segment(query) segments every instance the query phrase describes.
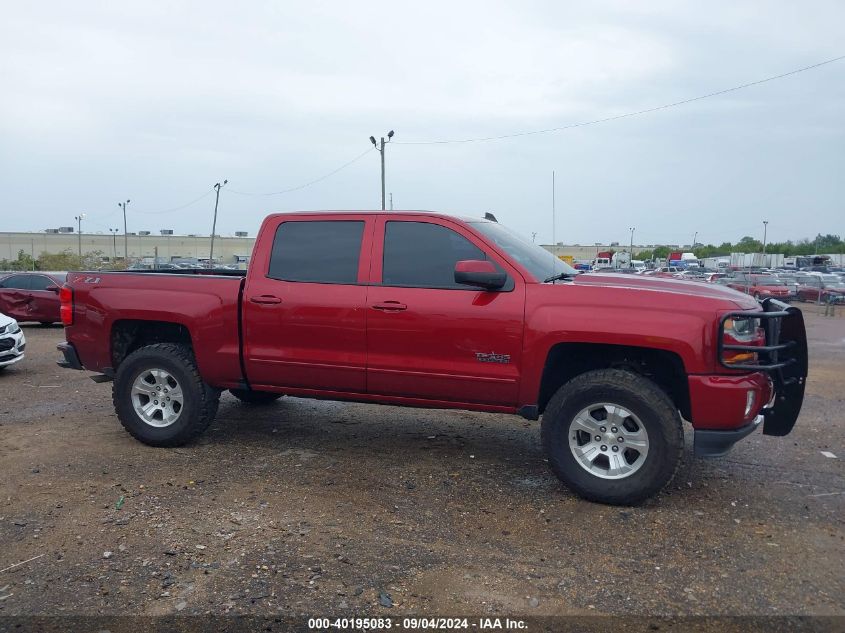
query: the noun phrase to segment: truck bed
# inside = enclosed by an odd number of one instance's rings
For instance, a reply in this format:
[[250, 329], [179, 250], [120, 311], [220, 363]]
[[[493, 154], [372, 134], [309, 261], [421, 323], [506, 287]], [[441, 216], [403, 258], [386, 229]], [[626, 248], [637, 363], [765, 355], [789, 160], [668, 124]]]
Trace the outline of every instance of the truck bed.
[[83, 366], [87, 369], [108, 374], [130, 350], [121, 346], [123, 333], [137, 333], [139, 327], [146, 331], [145, 340], [155, 339], [163, 329], [174, 330], [189, 338], [201, 372], [209, 383], [223, 387], [241, 385], [239, 314], [245, 271], [186, 269], [177, 271], [151, 271], [79, 272], [69, 273], [67, 283], [73, 289], [74, 307], [73, 324], [66, 327], [68, 339], [73, 340]]

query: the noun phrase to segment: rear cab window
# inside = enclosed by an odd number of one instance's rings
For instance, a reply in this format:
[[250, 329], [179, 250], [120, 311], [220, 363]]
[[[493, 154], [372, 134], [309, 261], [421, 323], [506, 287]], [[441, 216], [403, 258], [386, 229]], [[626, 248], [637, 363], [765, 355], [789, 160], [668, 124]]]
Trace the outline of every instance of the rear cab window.
[[333, 284], [356, 284], [358, 280], [361, 251], [365, 225], [363, 220], [299, 220], [282, 222], [276, 229], [266, 277], [282, 281]]

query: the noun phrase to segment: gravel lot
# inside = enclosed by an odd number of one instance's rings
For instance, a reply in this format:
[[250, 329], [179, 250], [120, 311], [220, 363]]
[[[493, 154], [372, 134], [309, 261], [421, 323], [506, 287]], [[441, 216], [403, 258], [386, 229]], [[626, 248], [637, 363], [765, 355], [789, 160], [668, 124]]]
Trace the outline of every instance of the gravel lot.
[[27, 360], [0, 374], [0, 569], [34, 557], [39, 558], [0, 573], [0, 615], [229, 613], [333, 615], [354, 613], [447, 615], [660, 614], [768, 614], [845, 615], [845, 491], [843, 405], [845, 390], [845, 318], [825, 318], [805, 307], [811, 350], [811, 373], [804, 409], [795, 431], [785, 439], [751, 435], [724, 459], [692, 460], [690, 432], [686, 462], [669, 490], [643, 507], [624, 509], [585, 503], [560, 485], [549, 471], [540, 448], [538, 425], [516, 417], [287, 399], [265, 408], [246, 407], [226, 393], [215, 424], [196, 444], [178, 449], [153, 449], [140, 444], [123, 431], [113, 414], [110, 384], [93, 384], [88, 373], [58, 369], [55, 346], [64, 336], [60, 327], [26, 326]]

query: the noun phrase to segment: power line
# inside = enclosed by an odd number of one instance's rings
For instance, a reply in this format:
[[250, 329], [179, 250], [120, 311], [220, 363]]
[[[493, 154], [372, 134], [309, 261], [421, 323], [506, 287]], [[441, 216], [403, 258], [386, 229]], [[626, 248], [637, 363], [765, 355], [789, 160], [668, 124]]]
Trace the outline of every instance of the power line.
[[518, 132], [501, 135], [475, 138], [422, 141], [397, 141], [396, 144], [418, 145], [448, 144], [482, 142], [501, 140], [525, 136], [550, 133], [638, 116], [662, 110], [741, 90], [750, 87], [773, 81], [810, 70], [845, 59], [844, 55], [784, 73], [710, 93], [650, 108], [563, 126], [538, 130]]
[[228, 189], [228, 192], [240, 195], [253, 196], [269, 196], [280, 195], [303, 189], [310, 186], [318, 183], [330, 177], [355, 163], [374, 150], [374, 148], [369, 148], [354, 158], [328, 173], [320, 177], [300, 185], [279, 191], [265, 193], [245, 192], [232, 189]]

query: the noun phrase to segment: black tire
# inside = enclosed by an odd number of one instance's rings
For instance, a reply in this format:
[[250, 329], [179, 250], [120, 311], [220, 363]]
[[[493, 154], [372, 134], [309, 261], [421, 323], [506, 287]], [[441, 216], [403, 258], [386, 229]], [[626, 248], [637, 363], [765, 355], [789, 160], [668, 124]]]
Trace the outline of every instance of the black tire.
[[270, 392], [258, 391], [239, 389], [230, 389], [229, 392], [243, 403], [251, 405], [267, 405], [274, 402], [283, 396], [283, 394]]
[[[202, 434], [214, 419], [218, 408], [220, 392], [206, 384], [201, 378], [191, 349], [183, 344], [160, 343], [143, 347], [133, 352], [120, 364], [113, 383], [113, 402], [118, 418], [127, 432], [142, 443], [158, 447], [173, 447], [186, 444]], [[169, 373], [181, 387], [183, 400], [177, 419], [169, 426], [157, 427], [145, 422], [135, 410], [131, 393], [134, 381], [143, 373], [152, 369], [160, 369]]]
[[[580, 496], [591, 501], [614, 505], [636, 505], [655, 495], [671, 481], [677, 471], [684, 445], [682, 422], [677, 409], [666, 393], [651, 380], [628, 371], [608, 369], [587, 372], [576, 377], [558, 389], [545, 410], [541, 424], [542, 440], [551, 468], [560, 480]], [[607, 479], [594, 474], [577, 460], [570, 446], [570, 432], [582, 433], [579, 428], [571, 428], [579, 413], [598, 403], [609, 403], [620, 406], [638, 418], [647, 433], [648, 449], [639, 468], [623, 478]], [[594, 460], [608, 459], [609, 455]]]

